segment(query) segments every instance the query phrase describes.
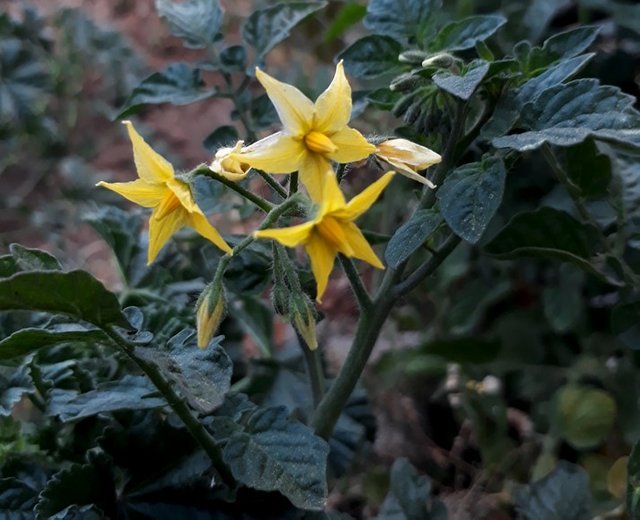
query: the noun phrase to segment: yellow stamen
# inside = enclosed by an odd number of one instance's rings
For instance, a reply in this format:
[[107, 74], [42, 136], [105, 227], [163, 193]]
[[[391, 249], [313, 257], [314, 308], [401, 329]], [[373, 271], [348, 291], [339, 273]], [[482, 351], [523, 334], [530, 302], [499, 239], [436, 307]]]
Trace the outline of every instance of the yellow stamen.
[[353, 253], [343, 229], [342, 228], [341, 224], [331, 217], [324, 217], [317, 225], [319, 231], [323, 238], [344, 254], [349, 255]]
[[336, 145], [324, 134], [319, 132], [311, 131], [305, 136], [304, 140], [306, 145], [310, 151], [323, 154], [326, 153], [333, 153], [338, 149]]

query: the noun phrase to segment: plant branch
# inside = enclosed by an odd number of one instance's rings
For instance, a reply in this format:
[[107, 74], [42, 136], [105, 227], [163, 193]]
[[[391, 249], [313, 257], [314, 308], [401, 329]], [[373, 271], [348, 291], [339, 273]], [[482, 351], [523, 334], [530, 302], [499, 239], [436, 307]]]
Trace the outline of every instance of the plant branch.
[[359, 306], [361, 310], [370, 307], [372, 303], [371, 298], [362, 281], [353, 262], [353, 260], [340, 254], [339, 257], [342, 267], [348, 279]]
[[318, 406], [325, 394], [325, 382], [323, 369], [319, 349], [311, 350], [298, 332], [296, 331], [297, 338], [303, 353], [309, 377], [312, 394], [314, 409]]
[[208, 176], [220, 182], [243, 197], [251, 202], [266, 213], [268, 213], [272, 210], [274, 206], [263, 198], [256, 195], [241, 186], [237, 182], [232, 181], [208, 168], [206, 165], [202, 165], [194, 170], [193, 173], [197, 175], [199, 174]]
[[266, 183], [269, 187], [273, 189], [281, 198], [286, 199], [288, 195], [287, 190], [279, 183], [269, 174], [261, 170], [256, 170], [260, 176]]

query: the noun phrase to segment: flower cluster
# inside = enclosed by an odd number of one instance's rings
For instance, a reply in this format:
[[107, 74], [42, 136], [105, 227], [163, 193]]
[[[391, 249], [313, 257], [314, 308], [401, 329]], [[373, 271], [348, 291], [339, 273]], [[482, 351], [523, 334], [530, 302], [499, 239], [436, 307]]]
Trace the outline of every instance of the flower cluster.
[[[440, 161], [438, 153], [404, 139], [390, 139], [374, 145], [358, 131], [349, 126], [352, 108], [351, 88], [344, 74], [343, 64], [339, 62], [331, 85], [313, 102], [295, 87], [279, 81], [257, 68], [256, 75], [276, 109], [283, 126], [282, 130], [247, 146], [240, 140], [234, 146], [220, 149], [210, 166], [210, 170], [234, 183], [243, 180], [252, 167], [270, 174], [290, 174], [296, 171], [316, 210], [307, 221], [290, 227], [258, 230], [252, 235], [256, 238], [272, 239], [288, 247], [303, 245], [310, 259], [311, 268], [317, 284], [317, 301], [321, 301], [338, 253], [364, 261], [381, 270], [384, 266], [354, 221], [374, 203], [391, 180], [395, 172], [388, 172], [347, 203], [341, 191], [333, 165], [362, 161], [373, 155], [380, 161], [388, 164], [401, 174], [433, 188], [432, 183], [419, 172]], [[232, 250], [206, 218], [195, 202], [187, 181], [176, 176], [172, 165], [152, 149], [135, 130], [130, 122], [125, 122], [133, 145], [134, 157], [139, 179], [125, 183], [97, 183], [142, 206], [153, 208], [149, 226], [148, 263], [152, 262], [168, 239], [183, 226], [190, 226], [226, 253], [233, 254]]]

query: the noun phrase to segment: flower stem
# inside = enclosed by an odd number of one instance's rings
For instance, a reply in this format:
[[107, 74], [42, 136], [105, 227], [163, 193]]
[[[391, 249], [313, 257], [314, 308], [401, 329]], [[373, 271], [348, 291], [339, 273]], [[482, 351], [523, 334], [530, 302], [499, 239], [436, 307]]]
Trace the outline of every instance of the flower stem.
[[157, 367], [136, 355], [135, 346], [123, 338], [113, 327], [103, 329], [113, 343], [143, 371], [166, 400], [169, 406], [177, 415], [189, 431], [192, 436], [207, 454], [224, 483], [229, 484], [234, 482], [233, 476], [223, 460], [222, 451], [217, 442], [200, 422], [188, 406], [174, 390], [170, 382], [166, 380]]
[[193, 173], [197, 175], [199, 174], [208, 176], [220, 182], [243, 197], [251, 202], [266, 213], [269, 213], [274, 207], [271, 203], [247, 190], [238, 184], [211, 170], [206, 165], [202, 165], [194, 170]]
[[320, 355], [319, 349], [310, 350], [303, 338], [296, 332], [297, 338], [303, 353], [309, 377], [312, 394], [314, 409], [316, 409], [324, 396], [325, 392], [325, 385], [324, 372]]
[[348, 279], [359, 306], [361, 310], [370, 307], [372, 303], [371, 298], [365, 287], [359, 274], [357, 271], [352, 259], [340, 254], [339, 257], [342, 267]]
[[272, 188], [282, 199], [287, 198], [288, 194], [285, 188], [279, 183], [269, 174], [261, 170], [256, 170], [260, 176], [265, 182], [268, 186]]

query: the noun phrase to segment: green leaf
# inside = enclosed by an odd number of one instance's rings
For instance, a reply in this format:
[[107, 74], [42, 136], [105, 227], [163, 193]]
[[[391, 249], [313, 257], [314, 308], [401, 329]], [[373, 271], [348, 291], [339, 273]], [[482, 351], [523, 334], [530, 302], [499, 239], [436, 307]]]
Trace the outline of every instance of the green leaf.
[[29, 354], [43, 348], [59, 344], [74, 343], [88, 343], [94, 345], [104, 342], [106, 338], [102, 332], [96, 329], [87, 329], [81, 326], [68, 327], [68, 325], [61, 329], [63, 330], [35, 328], [28, 328], [17, 331], [0, 341], [0, 362]]
[[640, 516], [640, 442], [637, 442], [634, 447], [629, 457], [627, 471], [627, 485], [626, 504], [631, 517], [635, 519]]
[[223, 147], [233, 147], [238, 139], [238, 133], [235, 127], [230, 125], [226, 125], [219, 127], [206, 137], [202, 144], [208, 152], [213, 154]]
[[159, 408], [166, 405], [166, 401], [157, 396], [157, 391], [146, 377], [126, 375], [119, 380], [115, 381], [107, 381], [98, 385], [95, 390], [84, 393], [78, 393], [74, 391], [54, 389], [50, 392], [50, 401], [47, 411], [48, 415], [58, 417], [64, 422], [78, 420], [95, 415], [123, 410], [142, 410]]
[[231, 73], [243, 70], [245, 66], [247, 55], [245, 47], [241, 45], [233, 45], [225, 48], [220, 54], [220, 64], [223, 71]]
[[587, 198], [598, 197], [606, 195], [612, 176], [612, 169], [610, 157], [600, 152], [594, 139], [587, 139], [584, 142], [565, 150], [565, 157], [566, 170], [571, 180], [580, 190], [582, 196]]
[[584, 299], [582, 293], [583, 273], [577, 270], [568, 264], [564, 264], [559, 267], [558, 279], [556, 283], [546, 285], [543, 291], [543, 308], [545, 316], [554, 331], [562, 334], [570, 331], [576, 324], [584, 309]]
[[362, 19], [365, 15], [367, 11], [366, 6], [353, 1], [351, 1], [344, 4], [333, 18], [331, 23], [325, 32], [324, 36], [324, 40], [326, 43], [330, 43], [340, 37], [350, 28]]
[[259, 96], [251, 101], [251, 108], [250, 112], [251, 118], [255, 125], [259, 128], [263, 128], [268, 127], [278, 120], [278, 116], [273, 104], [267, 95], [265, 94]]
[[0, 310], [28, 310], [64, 314], [100, 326], [116, 325], [127, 328], [129, 324], [120, 309], [119, 303], [115, 295], [105, 289], [103, 285], [88, 273], [83, 271], [59, 272], [33, 272], [18, 273], [8, 278], [0, 280]]
[[324, 510], [327, 495], [326, 464], [329, 449], [327, 443], [302, 424], [289, 419], [283, 407], [256, 410], [244, 421], [244, 429], [233, 434], [229, 439], [223, 450], [223, 457], [237, 480], [250, 487], [264, 491], [278, 491], [288, 498], [295, 506], [305, 509], [316, 510]]
[[591, 518], [591, 496], [589, 488], [589, 480], [585, 471], [579, 466], [561, 460], [550, 474], [531, 485], [526, 487], [516, 494], [516, 507], [519, 514], [526, 520], [587, 520]]
[[441, 213], [453, 231], [459, 236], [468, 242], [474, 244], [479, 241], [492, 218], [495, 214], [503, 198], [506, 175], [505, 165], [500, 158], [489, 158], [482, 161], [461, 166], [449, 175], [437, 193]]
[[33, 488], [21, 479], [11, 477], [0, 479], [0, 517], [4, 520], [32, 520], [34, 517], [33, 510], [37, 500], [39, 490]]
[[623, 343], [634, 350], [640, 350], [640, 302], [618, 305], [612, 309], [611, 322], [612, 330]]
[[21, 39], [3, 37], [3, 42], [0, 48], [0, 95], [0, 126], [15, 124], [31, 117], [36, 116], [44, 112], [50, 93], [50, 81], [46, 65], [30, 47]]
[[180, 3], [173, 0], [155, 0], [156, 7], [161, 17], [165, 18], [173, 34], [185, 40], [185, 46], [191, 48], [205, 48], [221, 37], [219, 34], [223, 18], [223, 11], [218, 0], [187, 0]]
[[522, 151], [535, 149], [546, 143], [562, 146], [570, 146], [580, 143], [589, 137], [636, 146], [640, 146], [640, 115], [633, 107], [635, 98], [621, 92], [619, 88], [599, 85], [598, 80], [584, 79], [549, 88], [537, 97], [534, 103], [527, 103], [523, 109], [523, 122], [531, 130], [522, 133], [495, 138], [491, 141], [496, 148], [509, 148]]
[[261, 61], [267, 53], [279, 43], [288, 37], [291, 30], [309, 15], [327, 6], [327, 1], [317, 2], [293, 2], [277, 4], [267, 8], [254, 11], [249, 17], [242, 29], [242, 40], [257, 50], [257, 61]]
[[419, 210], [406, 222], [398, 228], [389, 241], [385, 253], [385, 262], [390, 268], [395, 269], [421, 247], [424, 243], [436, 230], [442, 222], [442, 217], [438, 211], [433, 209]]
[[373, 32], [380, 35], [388, 36], [401, 41], [405, 40], [422, 42], [434, 19], [439, 15], [442, 4], [442, 0], [371, 0], [367, 7], [367, 14], [364, 21], [364, 25]]
[[148, 347], [139, 347], [135, 349], [135, 355], [153, 364], [159, 368], [164, 377], [175, 385], [193, 408], [205, 414], [209, 414], [222, 405], [225, 396], [230, 388], [232, 372], [232, 363], [225, 350], [220, 344], [224, 336], [219, 336], [213, 339], [205, 349], [201, 349], [196, 346], [194, 330], [184, 330], [169, 341], [170, 350], [166, 351]]
[[12, 255], [21, 271], [50, 270], [60, 270], [61, 268], [60, 264], [56, 258], [47, 252], [37, 249], [27, 248], [15, 243], [9, 246], [9, 249]]
[[[37, 518], [50, 518], [71, 506], [92, 506], [100, 508], [108, 518], [116, 514], [117, 493], [114, 480], [113, 470], [107, 460], [106, 455], [90, 451], [87, 464], [73, 464], [54, 475], [41, 493], [35, 511]], [[96, 519], [95, 510], [91, 516], [77, 516], [81, 518]]]
[[386, 75], [393, 75], [398, 74], [404, 71], [406, 67], [398, 61], [398, 57], [402, 49], [402, 45], [395, 40], [387, 36], [370, 35], [360, 39], [355, 42], [337, 56], [337, 59], [344, 60], [344, 65], [349, 74], [355, 77], [366, 79], [371, 79]]
[[117, 116], [117, 119], [122, 119], [141, 110], [146, 105], [168, 103], [180, 106], [198, 102], [216, 95], [218, 91], [217, 87], [207, 88], [201, 78], [199, 69], [193, 69], [185, 63], [175, 63], [168, 66], [164, 71], [154, 73], [145, 79], [135, 88]]
[[440, 51], [459, 51], [473, 48], [479, 42], [487, 40], [490, 37], [501, 27], [508, 21], [503, 16], [495, 15], [478, 15], [469, 17], [459, 21], [452, 22], [443, 27], [433, 39], [428, 44], [429, 50], [433, 52]]
[[489, 63], [482, 60], [474, 60], [464, 67], [460, 74], [454, 74], [449, 71], [445, 71], [439, 72], [432, 77], [434, 83], [447, 92], [465, 101], [471, 97], [486, 75], [489, 70]]
[[394, 461], [391, 471], [389, 492], [381, 506], [378, 516], [378, 520], [446, 520], [447, 516], [445, 507], [440, 501], [431, 499], [431, 484], [428, 477], [419, 474], [406, 458], [401, 458]]
[[562, 60], [576, 56], [587, 50], [593, 43], [597, 37], [600, 29], [595, 26], [582, 26], [555, 34], [549, 38], [544, 42], [542, 50], [554, 58]]
[[249, 295], [238, 295], [235, 299], [232, 315], [239, 323], [248, 334], [250, 334], [259, 347], [262, 352], [267, 354], [271, 352], [272, 348], [273, 328], [273, 314], [270, 308], [263, 303], [260, 298]]

